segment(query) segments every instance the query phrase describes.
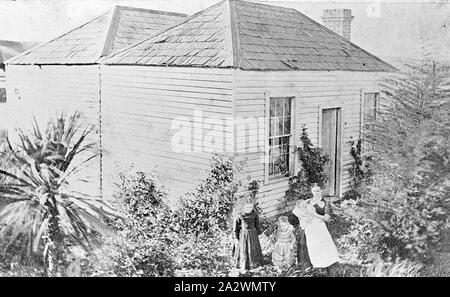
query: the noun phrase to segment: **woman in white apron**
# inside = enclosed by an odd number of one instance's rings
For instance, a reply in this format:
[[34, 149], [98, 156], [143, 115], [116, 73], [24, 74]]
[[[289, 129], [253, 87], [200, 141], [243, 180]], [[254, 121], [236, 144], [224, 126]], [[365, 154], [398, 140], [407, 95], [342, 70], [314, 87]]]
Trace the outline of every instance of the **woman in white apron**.
[[331, 207], [330, 203], [323, 200], [321, 188], [315, 185], [312, 188], [313, 197], [307, 201], [307, 209], [312, 218], [303, 222], [303, 227], [305, 231], [307, 247], [308, 252], [311, 263], [314, 268], [327, 268], [339, 261], [338, 251], [326, 226], [326, 222], [330, 221], [331, 217]]

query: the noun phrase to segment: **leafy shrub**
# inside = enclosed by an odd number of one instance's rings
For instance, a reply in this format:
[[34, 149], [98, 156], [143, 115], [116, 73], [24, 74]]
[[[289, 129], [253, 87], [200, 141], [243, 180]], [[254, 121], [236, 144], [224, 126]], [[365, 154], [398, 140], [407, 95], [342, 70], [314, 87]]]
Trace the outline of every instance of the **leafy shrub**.
[[287, 200], [296, 200], [300, 197], [303, 199], [311, 198], [312, 196], [310, 189], [313, 184], [316, 183], [322, 188], [327, 180], [327, 177], [324, 171], [326, 165], [329, 161], [329, 157], [323, 154], [322, 148], [314, 147], [307, 133], [307, 129], [303, 127], [300, 139], [301, 141], [301, 146], [295, 148], [301, 163], [301, 170], [289, 179], [289, 188], [286, 194]]
[[130, 175], [120, 174], [121, 182], [115, 195], [121, 216], [110, 223], [116, 231], [114, 235], [105, 238], [103, 245], [91, 257], [90, 273], [94, 275], [121, 276], [172, 276], [175, 266], [173, 259], [173, 245], [177, 237], [176, 224], [174, 224], [171, 211], [167, 205], [166, 194], [159, 184], [155, 174], [138, 172]]
[[390, 79], [385, 83], [387, 101], [389, 105], [384, 108], [365, 136], [370, 145], [372, 158], [370, 164], [373, 174], [363, 201], [370, 216], [382, 229], [381, 237], [378, 243], [382, 254], [393, 259], [398, 257], [424, 261], [430, 257], [430, 247], [439, 241], [445, 227], [449, 208], [450, 186], [450, 129], [449, 125], [450, 113], [450, 95], [448, 81], [448, 67], [440, 67], [434, 63], [422, 65], [406, 77]]
[[233, 265], [232, 260], [231, 251], [232, 239], [230, 234], [217, 228], [217, 229], [207, 234], [201, 234], [197, 237], [187, 233], [183, 238], [184, 240], [175, 249], [175, 261], [178, 267], [186, 271], [202, 271], [204, 276], [227, 276]]
[[189, 193], [185, 196], [180, 198], [179, 205], [176, 215], [181, 227], [185, 230], [193, 233], [197, 235], [201, 233], [208, 233], [214, 226], [218, 226], [222, 230], [229, 228], [230, 222], [230, 216], [235, 200], [235, 194], [237, 190], [237, 186], [234, 181], [233, 166], [232, 158], [224, 157], [214, 156], [212, 162], [210, 170], [206, 178], [199, 185], [194, 192]]
[[362, 155], [362, 140], [358, 139], [357, 141], [350, 141], [351, 147], [350, 155], [352, 156], [353, 160], [349, 173], [351, 177], [350, 185], [350, 189], [344, 194], [343, 199], [346, 200], [351, 199], [356, 200], [361, 197], [362, 190], [361, 188], [369, 182], [371, 174], [372, 174], [367, 162], [371, 158]]
[[363, 220], [353, 221], [348, 230], [348, 233], [336, 238], [340, 253], [347, 263], [356, 264], [361, 264], [367, 262], [370, 256], [379, 251], [378, 245], [380, 234], [375, 226], [370, 222]]
[[235, 188], [233, 180], [231, 162], [215, 157], [209, 174], [195, 192], [182, 198], [178, 209], [173, 210], [169, 208], [165, 191], [161, 187], [155, 174], [151, 174], [139, 172], [131, 176], [121, 175], [122, 182], [116, 195], [122, 217], [111, 223], [116, 228], [116, 234], [106, 239], [103, 246], [92, 255], [87, 269], [91, 275], [119, 276], [162, 276], [185, 275], [199, 275], [222, 276], [227, 274], [231, 267], [231, 233], [228, 227], [227, 216], [231, 211]]
[[90, 276], [109, 276], [132, 277], [140, 276], [144, 277], [167, 276], [171, 276], [176, 267], [172, 259], [172, 251], [168, 250], [169, 246], [159, 239], [137, 238], [132, 239], [123, 229], [117, 235], [105, 238], [102, 246], [91, 254], [88, 262], [84, 268], [84, 274]]

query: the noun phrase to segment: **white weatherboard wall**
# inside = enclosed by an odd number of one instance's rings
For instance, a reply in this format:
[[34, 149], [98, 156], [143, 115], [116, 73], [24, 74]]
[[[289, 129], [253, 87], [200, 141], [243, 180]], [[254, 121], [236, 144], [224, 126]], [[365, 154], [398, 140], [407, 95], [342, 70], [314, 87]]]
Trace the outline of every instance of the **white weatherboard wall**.
[[[103, 154], [104, 194], [109, 195], [120, 171], [147, 171], [157, 170], [163, 184], [168, 191], [170, 197], [175, 198], [195, 188], [208, 169], [213, 152], [204, 150], [215, 148], [202, 141], [214, 128], [208, 124], [203, 127], [203, 136], [193, 135], [191, 147], [199, 152], [177, 152], [172, 146], [172, 139], [179, 129], [172, 126], [175, 120], [182, 120], [189, 125], [198, 125], [207, 118], [218, 120], [216, 128], [231, 134], [226, 119], [231, 118], [233, 113], [232, 90], [232, 69], [206, 69], [190, 68], [115, 65], [101, 65], [102, 99], [102, 134]], [[193, 117], [195, 112], [201, 112], [203, 119]]]
[[[7, 77], [7, 105], [8, 114], [1, 125], [7, 126], [12, 141], [14, 141], [15, 129], [19, 128], [26, 130], [30, 128], [34, 116], [40, 125], [41, 129], [45, 128], [49, 118], [55, 119], [57, 113], [65, 112], [70, 115], [75, 111], [80, 111], [86, 124], [95, 125], [95, 129], [89, 141], [98, 141], [99, 103], [100, 94], [99, 73], [99, 65], [78, 66], [52, 65], [7, 65], [6, 71]], [[89, 166], [76, 175], [81, 178], [86, 179], [88, 183], [80, 181], [78, 177], [71, 182], [71, 189], [77, 192], [96, 196], [100, 195], [100, 158], [98, 157], [89, 163]], [[74, 160], [82, 162], [81, 155], [79, 160]]]
[[[334, 71], [330, 72], [316, 71], [281, 71], [277, 72], [249, 71], [236, 70], [234, 83], [235, 113], [236, 118], [243, 117], [265, 117], [265, 95], [267, 91], [270, 97], [294, 97], [295, 105], [295, 112], [294, 117], [295, 125], [293, 141], [298, 144], [303, 125], [306, 126], [310, 138], [314, 145], [318, 145], [319, 132], [319, 108], [343, 106], [342, 154], [341, 194], [349, 187], [349, 170], [352, 159], [350, 152], [350, 141], [359, 139], [360, 126], [361, 94], [362, 90], [372, 91], [379, 90], [378, 82], [382, 74], [371, 72], [350, 72]], [[258, 199], [264, 214], [269, 216], [285, 211], [286, 207], [284, 201], [285, 192], [288, 188], [288, 179], [264, 184], [265, 176], [265, 166], [261, 159], [264, 155], [264, 141], [253, 142], [243, 139], [244, 136], [237, 136], [236, 143], [246, 143], [247, 147], [258, 151], [251, 153], [245, 152], [236, 154], [236, 160], [246, 164], [240, 178], [245, 184], [254, 179], [263, 183], [260, 189]], [[264, 135], [264, 127], [260, 125], [258, 129], [263, 129], [263, 131], [249, 131], [249, 135], [259, 134]], [[295, 157], [296, 167], [299, 167], [297, 157]]]

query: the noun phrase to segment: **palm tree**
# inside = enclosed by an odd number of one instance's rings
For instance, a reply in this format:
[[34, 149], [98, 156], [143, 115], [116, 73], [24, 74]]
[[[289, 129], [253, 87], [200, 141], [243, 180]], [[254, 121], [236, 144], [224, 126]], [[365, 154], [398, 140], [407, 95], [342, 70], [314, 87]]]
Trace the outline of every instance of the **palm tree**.
[[[12, 165], [10, 169], [0, 168], [0, 174], [8, 178], [8, 183], [0, 185], [0, 239], [5, 252], [10, 247], [18, 243], [26, 249], [27, 255], [35, 254], [42, 255], [45, 263], [44, 270], [47, 275], [52, 275], [56, 264], [58, 268], [64, 267], [65, 261], [64, 257], [70, 246], [77, 245], [81, 246], [87, 250], [91, 248], [92, 234], [99, 231], [103, 231], [106, 226], [103, 219], [110, 214], [106, 205], [98, 200], [91, 198], [81, 197], [68, 190], [68, 177], [77, 172], [89, 162], [98, 156], [93, 150], [96, 143], [87, 143], [88, 136], [93, 130], [93, 126], [90, 125], [83, 129], [80, 118], [80, 113], [76, 112], [70, 117], [63, 113], [57, 116], [56, 120], [49, 122], [44, 134], [34, 119], [33, 128], [29, 135], [18, 129], [19, 144], [15, 150], [10, 150], [8, 157]], [[74, 161], [79, 159], [83, 160], [76, 165]]]

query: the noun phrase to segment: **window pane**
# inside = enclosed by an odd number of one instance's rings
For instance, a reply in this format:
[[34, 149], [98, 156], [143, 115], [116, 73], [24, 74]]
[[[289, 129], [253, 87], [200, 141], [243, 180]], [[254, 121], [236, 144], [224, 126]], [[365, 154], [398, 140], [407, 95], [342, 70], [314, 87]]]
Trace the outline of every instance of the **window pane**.
[[[282, 118], [275, 117], [270, 119], [270, 135], [268, 136], [272, 137], [282, 135], [279, 133], [282, 133], [282, 122], [279, 120]], [[280, 126], [281, 124], [281, 128], [280, 130]]]
[[292, 133], [291, 132], [291, 117], [285, 117], [284, 120], [284, 131], [283, 133], [284, 135]]
[[280, 153], [283, 154], [287, 154], [289, 151], [289, 145], [286, 143], [285, 143], [281, 145], [280, 148]]
[[269, 146], [271, 147], [275, 146], [280, 145], [280, 138], [273, 138], [269, 140]]
[[287, 162], [286, 155], [280, 155], [275, 158], [274, 165], [274, 173], [277, 174], [283, 174], [287, 172]]
[[276, 125], [276, 118], [270, 118], [270, 128], [269, 132], [271, 137], [274, 136], [276, 136], [276, 129], [275, 131]]
[[284, 103], [285, 107], [284, 105], [284, 116], [291, 116], [291, 100], [290, 98], [286, 98]]
[[277, 146], [273, 146], [269, 149], [269, 153], [272, 157], [273, 156], [281, 154], [281, 147], [283, 146], [279, 145], [275, 145]]
[[282, 135], [283, 130], [282, 129], [282, 125], [281, 118], [275, 117], [270, 119], [270, 137], [272, 137]]
[[278, 124], [277, 135], [282, 135], [284, 134], [283, 123], [283, 118], [279, 118], [278, 120]]
[[270, 101], [270, 117], [274, 117], [275, 115], [275, 99], [271, 98]]
[[280, 117], [284, 116], [283, 115], [283, 109], [284, 103], [283, 105], [283, 100], [277, 99], [276, 100], [276, 112], [275, 116]]
[[372, 121], [376, 119], [376, 115], [378, 100], [379, 93], [365, 93], [364, 96], [363, 108], [364, 122], [365, 123]]
[[289, 172], [289, 136], [287, 137], [283, 137], [270, 139], [269, 142], [270, 146], [269, 151], [269, 175], [283, 175]]
[[277, 163], [278, 162], [278, 158], [274, 158], [274, 161], [272, 165], [273, 165], [273, 169], [272, 174], [275, 175], [279, 174]]

